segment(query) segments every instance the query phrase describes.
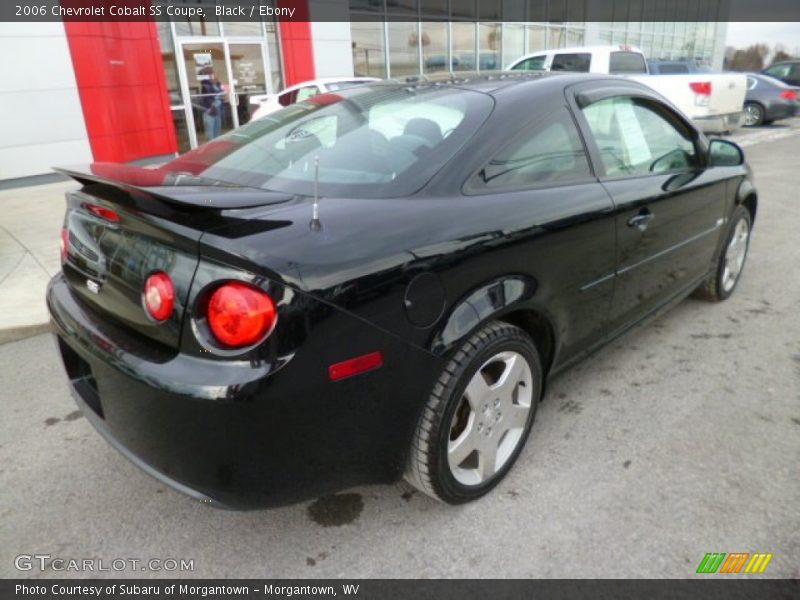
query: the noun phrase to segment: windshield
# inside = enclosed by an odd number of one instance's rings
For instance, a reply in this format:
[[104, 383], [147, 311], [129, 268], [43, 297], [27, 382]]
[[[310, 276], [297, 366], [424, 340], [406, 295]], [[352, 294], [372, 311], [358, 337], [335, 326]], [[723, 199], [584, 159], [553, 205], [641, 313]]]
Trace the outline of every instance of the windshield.
[[317, 168], [320, 195], [360, 197], [393, 197], [407, 195], [419, 189], [458, 151], [489, 115], [494, 104], [490, 96], [478, 92], [441, 86], [402, 86], [395, 83], [355, 87], [340, 93], [321, 94], [256, 121], [218, 138], [164, 165], [161, 169], [172, 172], [187, 172], [198, 177], [245, 186], [306, 195], [313, 195]]

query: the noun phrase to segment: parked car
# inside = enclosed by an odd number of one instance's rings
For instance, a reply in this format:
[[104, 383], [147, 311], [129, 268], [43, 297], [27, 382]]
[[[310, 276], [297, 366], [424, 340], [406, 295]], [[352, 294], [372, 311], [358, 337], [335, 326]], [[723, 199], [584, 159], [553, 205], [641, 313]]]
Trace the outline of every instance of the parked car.
[[524, 70], [539, 69], [549, 71], [572, 71], [621, 75], [634, 79], [654, 89], [664, 96], [692, 120], [703, 131], [709, 133], [721, 133], [731, 131], [739, 127], [743, 120], [743, 107], [746, 88], [746, 80], [743, 74], [713, 73], [671, 74], [667, 76], [650, 74], [645, 56], [640, 49], [626, 45], [593, 46], [557, 49], [530, 54], [514, 61], [507, 69], [514, 70]]
[[746, 126], [757, 126], [771, 123], [776, 120], [790, 118], [796, 115], [800, 106], [798, 98], [798, 88], [789, 86], [775, 78], [758, 74], [747, 74], [748, 87], [744, 105]]
[[666, 75], [685, 74], [712, 73], [713, 71], [709, 65], [704, 64], [692, 59], [675, 60], [651, 59], [646, 61], [650, 75]]
[[89, 422], [118, 450], [157, 479], [204, 502], [234, 507], [272, 506], [371, 482], [391, 482], [403, 475], [422, 492], [449, 503], [463, 503], [485, 494], [505, 476], [523, 449], [547, 380], [636, 325], [696, 292], [716, 302], [730, 297], [740, 280], [757, 206], [757, 194], [739, 146], [721, 139], [710, 141], [656, 92], [635, 81], [597, 75], [519, 73], [449, 78], [366, 84], [318, 101], [316, 96], [223, 136], [156, 169], [102, 163], [63, 171], [83, 185], [67, 194], [61, 272], [49, 282], [47, 301], [72, 394]]
[[793, 60], [776, 63], [763, 70], [762, 74], [778, 79], [791, 86], [800, 86], [800, 60]]
[[330, 92], [334, 92], [351, 87], [380, 80], [376, 78], [366, 77], [351, 77], [347, 78], [322, 78], [304, 82], [287, 88], [280, 93], [255, 96], [251, 96], [250, 103], [258, 106], [252, 113], [251, 121], [256, 121], [281, 109], [319, 94]]

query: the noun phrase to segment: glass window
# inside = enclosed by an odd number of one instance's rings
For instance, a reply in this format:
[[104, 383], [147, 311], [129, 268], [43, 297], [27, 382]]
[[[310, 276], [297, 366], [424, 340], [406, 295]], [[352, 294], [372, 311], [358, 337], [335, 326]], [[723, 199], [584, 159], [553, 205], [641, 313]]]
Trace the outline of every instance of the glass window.
[[521, 135], [489, 162], [473, 179], [470, 185], [477, 188], [504, 188], [527, 187], [547, 184], [573, 182], [590, 179], [591, 173], [585, 152], [574, 124], [566, 109], [562, 109]]
[[[188, 18], [188, 17], [182, 20], [175, 20], [175, 25], [176, 35], [183, 36], [220, 36], [219, 23], [215, 20], [207, 20], [196, 17]], [[206, 14], [213, 14], [213, 11], [206, 7]]]
[[[225, 37], [232, 36], [262, 37], [262, 32], [261, 23], [257, 21], [243, 22], [223, 22], [223, 29]], [[257, 10], [255, 14], [259, 14]]]
[[546, 49], [546, 44], [545, 35], [546, 31], [545, 28], [539, 25], [528, 25], [527, 28], [528, 39], [527, 48], [527, 53], [537, 52]]
[[297, 98], [298, 90], [294, 90], [288, 91], [281, 93], [278, 97], [278, 101], [282, 106], [286, 107], [290, 105], [295, 103]]
[[452, 18], [469, 19], [476, 19], [476, 11], [475, 0], [450, 0], [450, 9]]
[[280, 45], [278, 39], [277, 28], [274, 21], [267, 21], [265, 24], [269, 58], [269, 65], [272, 82], [272, 90], [277, 91], [283, 88], [283, 79], [281, 63]]
[[504, 62], [507, 65], [512, 63], [525, 54], [524, 35], [524, 26], [517, 23], [506, 23], [503, 27], [502, 39]]
[[417, 22], [389, 21], [388, 26], [388, 38], [390, 73], [390, 77], [395, 78], [418, 74], [420, 70], [419, 61], [419, 50], [418, 27]]
[[297, 91], [297, 95], [296, 102], [300, 102], [312, 97], [320, 93], [319, 87], [315, 86], [307, 86], [301, 88]]
[[417, 0], [387, 0], [386, 2], [387, 12], [391, 14], [408, 15], [416, 15], [417, 9]]
[[567, 38], [566, 33], [566, 29], [562, 27], [553, 27], [549, 27], [548, 45], [548, 49], [566, 47], [566, 40]]
[[448, 53], [448, 38], [447, 23], [441, 22], [421, 22], [422, 32], [421, 38], [423, 57], [423, 68], [425, 73], [429, 73], [449, 70], [448, 62], [449, 58]]
[[779, 64], [771, 67], [765, 70], [765, 72], [776, 77], [783, 78], [788, 77], [791, 70], [791, 64]]
[[159, 22], [157, 24], [162, 60], [164, 64], [167, 88], [171, 106], [179, 106], [183, 104], [177, 70], [177, 64], [171, 34], [169, 22]]
[[501, 63], [501, 50], [503, 46], [503, 30], [500, 23], [480, 23], [478, 26], [479, 40], [479, 62], [478, 66], [480, 70], [500, 70], [503, 66]]
[[362, 22], [352, 21], [351, 25], [352, 47], [354, 71], [356, 76], [368, 76], [382, 78], [386, 78], [386, 68], [385, 63], [386, 57], [384, 43], [383, 22]]
[[453, 59], [452, 70], [457, 71], [472, 71], [477, 69], [475, 47], [475, 42], [476, 24], [471, 22], [453, 22], [451, 25], [453, 38], [452, 43]]
[[598, 146], [607, 176], [638, 176], [664, 172], [683, 171], [697, 166], [697, 154], [690, 129], [665, 108], [652, 102], [628, 97], [615, 97], [595, 102], [582, 110]]
[[635, 52], [616, 51], [611, 53], [610, 58], [609, 70], [610, 74], [647, 73], [647, 67], [643, 55]]
[[[335, 98], [320, 102], [313, 98], [293, 105], [242, 127], [220, 138], [223, 152], [209, 153], [203, 147], [191, 152], [174, 165], [176, 170], [182, 169], [188, 159], [204, 168], [194, 171], [198, 177], [240, 185], [297, 194], [311, 195], [317, 182], [320, 194], [328, 198], [345, 197], [378, 198], [405, 196], [417, 190], [460, 150], [490, 114], [494, 103], [487, 95], [471, 91], [429, 86], [410, 89], [406, 86], [378, 84], [341, 91]], [[161, 168], [170, 172], [172, 162]], [[314, 167], [318, 160], [318, 176]]]
[[543, 69], [546, 59], [546, 55], [539, 55], [524, 60], [519, 63], [512, 68], [515, 70], [539, 70]]
[[551, 66], [551, 71], [566, 71], [589, 72], [591, 63], [591, 53], [561, 53], [554, 56]]

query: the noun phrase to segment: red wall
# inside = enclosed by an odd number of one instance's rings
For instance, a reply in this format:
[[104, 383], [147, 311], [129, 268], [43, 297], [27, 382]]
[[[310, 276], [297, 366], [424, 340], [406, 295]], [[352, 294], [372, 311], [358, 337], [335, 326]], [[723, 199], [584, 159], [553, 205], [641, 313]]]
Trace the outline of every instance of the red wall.
[[87, 131], [95, 161], [125, 161], [177, 152], [177, 148], [157, 30], [153, 22], [64, 22], [83, 110]]
[[311, 30], [309, 5], [308, 0], [278, 0], [277, 7], [296, 8], [294, 15], [297, 21], [279, 21], [279, 27], [284, 69], [285, 83], [287, 87], [315, 78], [315, 68]]

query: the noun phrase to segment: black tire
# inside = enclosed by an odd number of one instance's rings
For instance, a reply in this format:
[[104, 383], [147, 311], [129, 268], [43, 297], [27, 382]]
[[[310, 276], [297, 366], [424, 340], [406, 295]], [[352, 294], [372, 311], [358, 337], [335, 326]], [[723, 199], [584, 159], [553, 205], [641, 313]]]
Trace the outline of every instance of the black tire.
[[[745, 126], [751, 127], [764, 125], [765, 110], [763, 106], [755, 102], [747, 102], [744, 104], [745, 118]], [[752, 119], [750, 123], [747, 123], [748, 113]]]
[[[750, 213], [744, 206], [738, 206], [731, 219], [725, 240], [713, 269], [709, 274], [708, 277], [694, 293], [695, 297], [709, 301], [720, 302], [730, 297], [738, 285], [746, 260], [749, 249], [750, 235], [752, 228], [752, 221]], [[743, 262], [732, 286], [726, 288], [723, 282], [725, 272], [727, 251], [740, 221], [745, 221], [748, 235], [744, 251], [744, 257]]]
[[[519, 327], [496, 321], [488, 324], [471, 336], [448, 362], [434, 386], [416, 427], [404, 478], [420, 491], [438, 500], [451, 504], [461, 504], [475, 499], [487, 493], [498, 484], [511, 468], [525, 445], [542, 392], [542, 369], [538, 351], [530, 337]], [[454, 421], [455, 410], [464, 411], [467, 386], [482, 367], [501, 353], [515, 353], [523, 358], [530, 370], [531, 395], [527, 419], [516, 444], [500, 468], [484, 481], [475, 485], [466, 485], [456, 479], [448, 463], [448, 447], [453, 429], [458, 421]], [[502, 425], [497, 424], [493, 435], [499, 437], [498, 447], [510, 431], [501, 434]], [[469, 422], [481, 432], [475, 421], [494, 411], [490, 407], [489, 412], [477, 413]], [[498, 424], [504, 419], [498, 410]], [[467, 403], [466, 411], [472, 410]], [[485, 439], [476, 433], [476, 438]]]

